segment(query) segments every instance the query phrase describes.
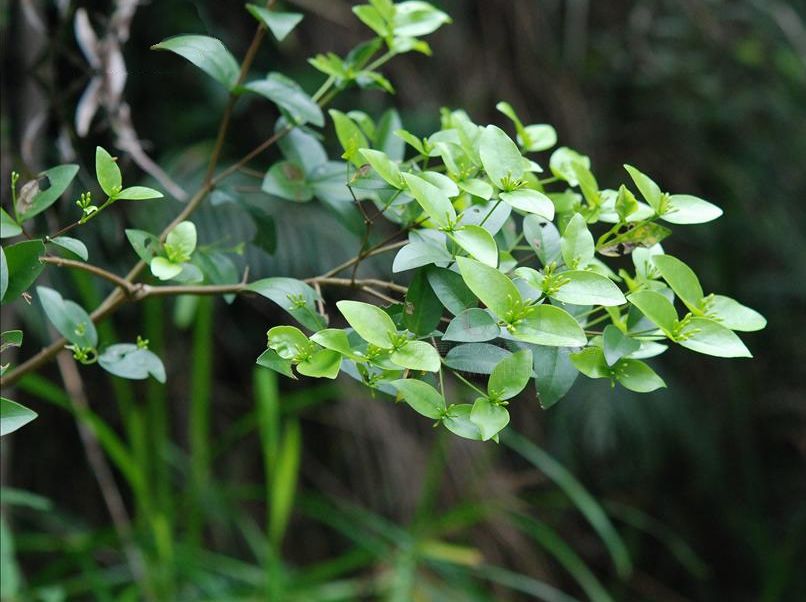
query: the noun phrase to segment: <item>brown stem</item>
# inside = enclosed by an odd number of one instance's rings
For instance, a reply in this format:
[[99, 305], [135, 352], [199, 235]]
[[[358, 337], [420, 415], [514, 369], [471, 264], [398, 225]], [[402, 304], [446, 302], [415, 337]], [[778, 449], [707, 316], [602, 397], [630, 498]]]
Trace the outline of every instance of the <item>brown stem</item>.
[[383, 246], [377, 245], [367, 250], [362, 256], [360, 255], [353, 258], [342, 263], [323, 274], [322, 277], [327, 277], [332, 276], [345, 269], [352, 266], [367, 257], [397, 249], [408, 243], [408, 241], [401, 241]]
[[134, 292], [135, 285], [129, 281], [100, 267], [91, 264], [59, 257], [49, 256], [43, 256], [38, 259], [42, 263], [46, 263], [54, 265], [58, 267], [68, 267], [82, 270], [109, 281], [117, 286], [122, 288], [128, 293]]

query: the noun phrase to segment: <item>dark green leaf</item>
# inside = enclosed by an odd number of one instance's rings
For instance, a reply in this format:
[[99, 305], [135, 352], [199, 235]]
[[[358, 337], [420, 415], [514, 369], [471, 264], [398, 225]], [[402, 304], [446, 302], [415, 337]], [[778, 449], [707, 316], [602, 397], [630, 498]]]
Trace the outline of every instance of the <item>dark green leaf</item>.
[[256, 281], [250, 284], [247, 288], [273, 301], [289, 313], [304, 326], [312, 331], [316, 331], [325, 327], [324, 318], [316, 312], [315, 304], [318, 297], [314, 289], [305, 283], [297, 279], [281, 277], [274, 277]]
[[4, 397], [0, 397], [0, 437], [10, 434], [33, 420], [38, 416], [37, 413], [19, 404]]
[[310, 97], [296, 82], [279, 73], [273, 72], [268, 74], [266, 79], [253, 81], [246, 84], [245, 89], [265, 97], [273, 102], [298, 126], [308, 122], [320, 127], [324, 125], [324, 117], [320, 107]]
[[429, 284], [425, 270], [421, 269], [417, 273], [410, 284], [406, 293], [403, 320], [405, 327], [417, 336], [426, 336], [433, 332], [438, 325], [442, 314], [442, 305]]
[[495, 320], [488, 311], [478, 308], [469, 308], [458, 314], [449, 324], [442, 339], [447, 341], [468, 342], [484, 342], [498, 337], [500, 332], [500, 328]]
[[49, 169], [38, 176], [35, 182], [32, 198], [25, 198], [21, 191], [19, 196], [16, 210], [20, 224], [45, 210], [61, 197], [76, 175], [79, 169], [78, 165], [68, 164]]
[[4, 248], [6, 282], [5, 291], [2, 297], [2, 303], [8, 303], [13, 301], [32, 285], [44, 268], [44, 266], [38, 259], [45, 254], [45, 246], [41, 240], [33, 240], [17, 243]]
[[273, 11], [261, 6], [253, 4], [247, 4], [246, 8], [256, 19], [266, 25], [272, 33], [277, 41], [282, 41], [299, 23], [303, 19], [303, 15], [299, 13]]
[[65, 236], [61, 236], [49, 240], [49, 242], [67, 250], [85, 261], [88, 261], [88, 251], [84, 243], [77, 239]]

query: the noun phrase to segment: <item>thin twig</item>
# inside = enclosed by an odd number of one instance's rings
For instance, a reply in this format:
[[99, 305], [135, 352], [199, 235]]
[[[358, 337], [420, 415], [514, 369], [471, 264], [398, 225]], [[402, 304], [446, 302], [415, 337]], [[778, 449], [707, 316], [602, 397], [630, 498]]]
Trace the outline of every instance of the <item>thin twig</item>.
[[52, 256], [43, 256], [39, 258], [40, 262], [54, 265], [58, 267], [68, 267], [88, 272], [103, 279], [107, 280], [119, 287], [123, 288], [127, 293], [131, 294], [134, 290], [136, 286], [127, 280], [93, 264]]

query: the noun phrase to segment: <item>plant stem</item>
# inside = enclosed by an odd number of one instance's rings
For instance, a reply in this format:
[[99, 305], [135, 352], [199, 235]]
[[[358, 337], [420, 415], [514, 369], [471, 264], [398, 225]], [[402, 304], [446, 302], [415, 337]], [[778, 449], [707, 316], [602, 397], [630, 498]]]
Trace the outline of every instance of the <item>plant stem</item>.
[[451, 369], [451, 371], [458, 379], [478, 393], [483, 396], [487, 398], [487, 393], [486, 393], [473, 384], [468, 380], [462, 376], [455, 370]]

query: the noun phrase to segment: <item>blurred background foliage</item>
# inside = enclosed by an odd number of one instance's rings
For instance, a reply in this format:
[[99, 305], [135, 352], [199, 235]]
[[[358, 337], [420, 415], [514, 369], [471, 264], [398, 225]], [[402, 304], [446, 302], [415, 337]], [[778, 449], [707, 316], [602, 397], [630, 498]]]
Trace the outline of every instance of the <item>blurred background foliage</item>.
[[[567, 398], [547, 412], [528, 396], [512, 404], [515, 435], [499, 446], [444, 438], [411, 412], [341, 380], [331, 385], [276, 382], [272, 374], [252, 368], [268, 327], [285, 319], [274, 307], [253, 299], [148, 301], [102, 327], [101, 338], [145, 336], [166, 362], [169, 384], [124, 384], [92, 367], [82, 370], [92, 414], [77, 412], [80, 424], [108, 425], [96, 429], [123, 497], [123, 514], [112, 522], [98, 482], [105, 482], [85, 450], [55, 366], [23, 382], [15, 396], [40, 413], [39, 419], [3, 443], [2, 593], [7, 600], [357, 600], [800, 600], [806, 599], [806, 392], [801, 371], [806, 363], [806, 218], [806, 10], [802, 3], [769, 0], [447, 0], [435, 3], [455, 20], [429, 39], [434, 57], [404, 55], [386, 69], [397, 95], [354, 90], [337, 98], [336, 109], [362, 109], [375, 117], [394, 104], [408, 129], [423, 135], [438, 124], [439, 107], [464, 108], [477, 123], [506, 123], [493, 107], [507, 99], [527, 123], [553, 123], [563, 143], [591, 156], [599, 181], [609, 187], [621, 181], [621, 163], [635, 163], [669, 189], [690, 192], [722, 205], [726, 215], [711, 225], [689, 227], [667, 249], [695, 267], [709, 290], [727, 292], [768, 316], [768, 329], [747, 338], [756, 359], [730, 361], [669, 351], [658, 366], [670, 389], [644, 397], [580, 378]], [[72, 11], [83, 5], [101, 31], [112, 1], [6, 1], [2, 3], [2, 177], [21, 166], [33, 173], [73, 155], [90, 178], [93, 147], [114, 142], [102, 113], [84, 140], [71, 128], [77, 99], [91, 74], [73, 38]], [[242, 57], [255, 25], [239, 1], [154, 0], [138, 8], [125, 50], [132, 120], [149, 153], [191, 192], [210, 150], [225, 97], [211, 82], [175, 59], [148, 51], [150, 45], [179, 32], [217, 36]], [[254, 277], [282, 274], [308, 276], [355, 254], [358, 241], [319, 204], [294, 205], [259, 194], [259, 179], [245, 175], [194, 217], [204, 241], [260, 239], [245, 250]], [[322, 79], [304, 60], [320, 51], [343, 53], [367, 36], [345, 0], [290, 0], [284, 5], [307, 16], [289, 40], [262, 48], [253, 71], [282, 70], [312, 92]], [[178, 206], [167, 202], [98, 219], [85, 229], [92, 255], [120, 273], [133, 261], [122, 229], [164, 223]], [[236, 159], [271, 134], [276, 116], [268, 102], [239, 103], [224, 160]], [[37, 307], [3, 317], [3, 329], [25, 322], [27, 356], [48, 339]], [[57, 274], [60, 286], [89, 307], [105, 290], [79, 273]], [[124, 157], [121, 162], [134, 178], [142, 172]], [[362, 268], [368, 274], [388, 265], [369, 262]], [[276, 157], [266, 155], [256, 167], [264, 170]], [[246, 204], [225, 203], [227, 194]]]

